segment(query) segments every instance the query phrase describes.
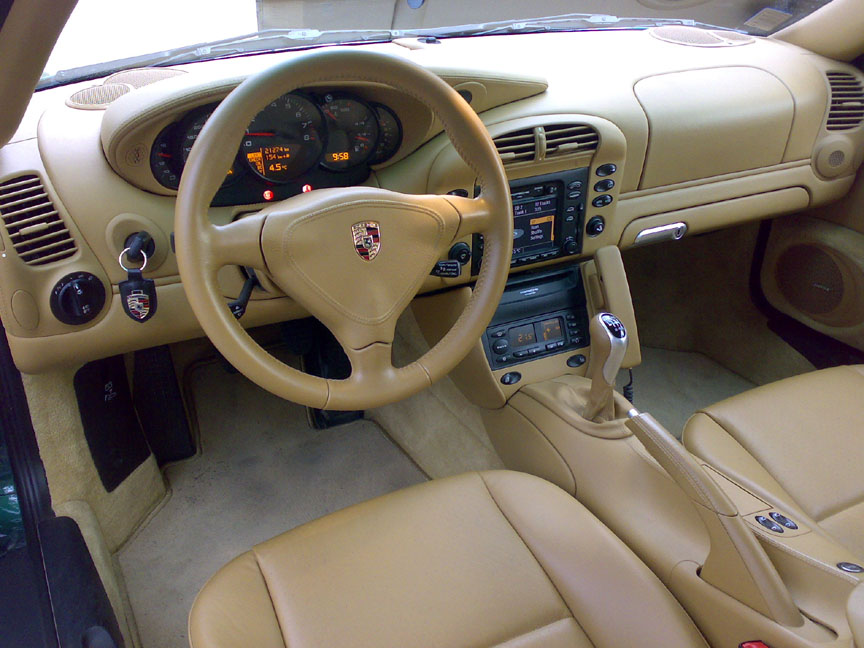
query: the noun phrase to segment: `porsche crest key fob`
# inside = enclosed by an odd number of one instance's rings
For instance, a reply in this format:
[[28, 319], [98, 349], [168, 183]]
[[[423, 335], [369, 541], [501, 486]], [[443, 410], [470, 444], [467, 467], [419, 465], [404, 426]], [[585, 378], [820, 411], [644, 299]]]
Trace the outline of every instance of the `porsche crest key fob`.
[[137, 322], [145, 322], [155, 314], [157, 307], [156, 287], [153, 279], [144, 279], [142, 271], [146, 265], [146, 255], [144, 255], [144, 264], [139, 268], [127, 268], [123, 263], [123, 256], [127, 250], [120, 254], [120, 264], [127, 273], [127, 279], [118, 284], [121, 302], [124, 310], [129, 317]]

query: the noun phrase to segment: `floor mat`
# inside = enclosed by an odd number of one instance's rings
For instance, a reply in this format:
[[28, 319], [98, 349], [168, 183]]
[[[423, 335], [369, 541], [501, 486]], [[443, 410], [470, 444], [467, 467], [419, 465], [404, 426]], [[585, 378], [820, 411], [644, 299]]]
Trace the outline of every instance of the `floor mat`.
[[[673, 434], [680, 439], [686, 420], [699, 409], [757, 386], [701, 354], [642, 347], [642, 364], [633, 369], [635, 393], [634, 406], [642, 411], [649, 412]], [[625, 370], [618, 375], [618, 391], [629, 381]]]
[[164, 506], [118, 554], [144, 648], [183, 648], [188, 645], [186, 619], [194, 597], [208, 578], [224, 564], [257, 543], [322, 515], [427, 479], [417, 467], [372, 421], [360, 421], [327, 430], [313, 430], [308, 426], [304, 408], [268, 394], [238, 374], [229, 374], [218, 363], [195, 369], [190, 381], [199, 423], [202, 453], [197, 457], [165, 469], [172, 493]]

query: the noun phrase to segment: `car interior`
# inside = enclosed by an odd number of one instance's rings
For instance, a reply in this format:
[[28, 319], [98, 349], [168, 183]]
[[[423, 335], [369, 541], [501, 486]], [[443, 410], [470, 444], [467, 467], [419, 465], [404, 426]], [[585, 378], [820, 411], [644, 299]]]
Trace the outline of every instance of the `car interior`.
[[[228, 30], [203, 43], [193, 30], [171, 47], [152, 40], [128, 3], [81, 0], [0, 1], [0, 622], [0, 647], [267, 648], [382, 646], [864, 648], [864, 432], [864, 182], [864, 7], [859, 0], [617, 0], [613, 2], [401, 0], [264, 0], [248, 3], [254, 34], [231, 22], [229, 2], [200, 3], [202, 24], [222, 19]], [[182, 35], [186, 0], [159, 2], [145, 9]], [[57, 65], [75, 30], [92, 60]], [[115, 40], [133, 53], [111, 55]]]

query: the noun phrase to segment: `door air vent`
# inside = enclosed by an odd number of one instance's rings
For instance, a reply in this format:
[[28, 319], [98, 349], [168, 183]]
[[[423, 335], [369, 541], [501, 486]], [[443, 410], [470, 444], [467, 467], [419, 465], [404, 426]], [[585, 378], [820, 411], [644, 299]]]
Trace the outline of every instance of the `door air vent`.
[[830, 131], [850, 130], [859, 126], [864, 120], [864, 88], [860, 79], [852, 74], [844, 72], [828, 72], [827, 76], [831, 91], [831, 99], [826, 128]]
[[504, 165], [512, 164], [520, 162], [531, 161], [537, 159], [537, 141], [535, 129], [523, 129], [501, 135], [493, 140]]
[[47, 193], [39, 177], [35, 173], [11, 179], [0, 184], [0, 215], [13, 247], [21, 259], [28, 265], [39, 266], [70, 257], [76, 252], [76, 245], [63, 221]]
[[505, 166], [525, 162], [532, 162], [549, 158], [588, 153], [598, 149], [599, 137], [596, 131], [588, 125], [576, 123], [559, 123], [514, 131], [495, 137], [493, 141]]
[[582, 153], [596, 150], [599, 142], [599, 138], [597, 132], [589, 126], [581, 124], [556, 124], [544, 126], [546, 142], [546, 157], [555, 157], [575, 153]]

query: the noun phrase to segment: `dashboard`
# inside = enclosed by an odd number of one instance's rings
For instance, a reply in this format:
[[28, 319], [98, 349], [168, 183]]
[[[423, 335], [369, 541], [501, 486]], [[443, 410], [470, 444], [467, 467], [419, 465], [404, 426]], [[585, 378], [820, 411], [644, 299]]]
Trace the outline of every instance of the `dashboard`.
[[[483, 121], [501, 157], [513, 192], [516, 239], [511, 273], [564, 269], [588, 260], [605, 245], [624, 248], [798, 212], [843, 198], [852, 186], [864, 152], [864, 76], [856, 68], [773, 39], [739, 35], [723, 39], [723, 46], [699, 47], [702, 29], [676, 26], [663, 32], [626, 30], [496, 36], [362, 45], [424, 65], [461, 94]], [[249, 75], [299, 53], [281, 52], [121, 74], [36, 93], [18, 133], [0, 152], [0, 311], [17, 367], [31, 373], [203, 335], [185, 296], [171, 244], [176, 196], [186, 157], [216, 105]], [[234, 158], [209, 212], [212, 223], [224, 224], [285, 198], [326, 187], [369, 185], [404, 193], [473, 195], [478, 180], [443, 132], [442, 124], [420, 99], [387, 85], [349, 79], [333, 83], [305, 86], [271, 100], [229, 147]], [[118, 284], [127, 277], [117, 260], [130, 236], [145, 230], [154, 241], [146, 272], [158, 290], [158, 312], [144, 323], [135, 323], [121, 310]], [[264, 279], [253, 294], [242, 323], [250, 327], [307, 316], [304, 310]], [[420, 292], [440, 294], [472, 283], [482, 263], [483, 239], [467, 236], [450, 256], [459, 260], [461, 272], [428, 278]], [[82, 317], [58, 318], [56, 304], [69, 280], [103, 298]], [[227, 303], [240, 295], [246, 277], [239, 267], [225, 267], [218, 276]]]
[[[368, 102], [353, 93], [335, 92], [296, 91], [283, 95], [264, 108], [251, 122], [242, 140], [235, 159], [213, 201], [213, 205], [236, 205], [283, 199], [311, 189], [362, 184], [369, 178], [372, 165], [387, 162], [397, 153], [402, 140], [402, 123], [393, 109], [381, 103]], [[150, 170], [158, 183], [168, 189], [176, 190], [187, 158], [201, 130], [219, 103], [213, 103], [191, 110], [163, 128], [150, 147]]]

